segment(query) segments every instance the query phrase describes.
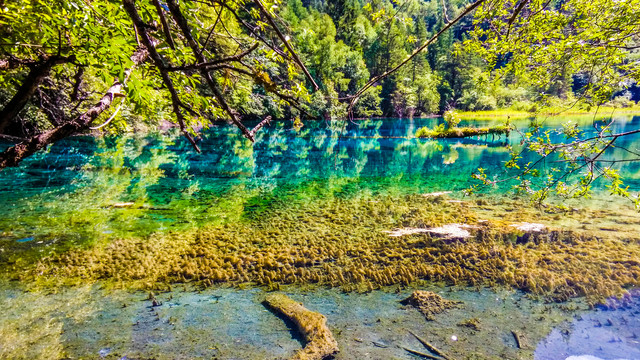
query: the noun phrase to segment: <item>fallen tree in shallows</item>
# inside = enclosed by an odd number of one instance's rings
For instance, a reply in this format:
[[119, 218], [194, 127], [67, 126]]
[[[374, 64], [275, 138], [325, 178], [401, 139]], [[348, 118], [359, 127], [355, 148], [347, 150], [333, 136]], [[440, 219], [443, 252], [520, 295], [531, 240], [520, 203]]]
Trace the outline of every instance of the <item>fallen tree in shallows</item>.
[[414, 137], [423, 138], [462, 138], [485, 135], [504, 135], [508, 136], [511, 130], [512, 130], [510, 126], [501, 125], [493, 127], [483, 127], [479, 128], [471, 127], [458, 127], [446, 129], [437, 126], [435, 129], [431, 129], [424, 127], [417, 130]]
[[325, 316], [319, 313], [308, 310], [302, 304], [295, 301], [283, 294], [271, 294], [266, 297], [265, 305], [271, 309], [283, 315], [295, 324], [307, 343], [303, 349], [299, 350], [289, 359], [294, 360], [316, 360], [324, 359], [338, 352], [339, 351], [337, 342], [326, 324], [327, 320]]

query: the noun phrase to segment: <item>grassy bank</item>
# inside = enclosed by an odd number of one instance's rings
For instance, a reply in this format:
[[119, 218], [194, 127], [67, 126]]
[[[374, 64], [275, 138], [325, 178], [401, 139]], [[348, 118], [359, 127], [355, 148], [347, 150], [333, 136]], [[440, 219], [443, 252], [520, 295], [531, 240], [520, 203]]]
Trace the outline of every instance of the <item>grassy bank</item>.
[[572, 108], [557, 106], [543, 108], [537, 111], [532, 112], [510, 109], [505, 109], [482, 111], [478, 111], [458, 112], [457, 114], [461, 119], [468, 120], [503, 119], [509, 118], [514, 119], [519, 119], [535, 117], [554, 117], [577, 116], [595, 116], [598, 118], [606, 118], [614, 115], [640, 115], [640, 104], [634, 106], [625, 108], [604, 106], [599, 108], [583, 109], [576, 107]]

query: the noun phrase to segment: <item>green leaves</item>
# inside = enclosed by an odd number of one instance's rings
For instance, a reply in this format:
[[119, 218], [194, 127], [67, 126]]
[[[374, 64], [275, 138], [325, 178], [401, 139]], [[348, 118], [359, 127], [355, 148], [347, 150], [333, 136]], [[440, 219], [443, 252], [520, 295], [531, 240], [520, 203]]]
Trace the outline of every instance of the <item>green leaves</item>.
[[517, 2], [509, 0], [500, 0], [491, 7], [485, 6], [477, 13], [474, 21], [477, 26], [465, 46], [487, 59], [491, 69], [496, 69], [498, 77], [511, 74], [521, 81], [543, 88], [559, 81], [564, 81], [573, 74], [584, 73], [590, 82], [580, 92], [585, 100], [596, 105], [604, 103], [617, 91], [621, 89], [621, 79], [640, 79], [630, 68], [639, 66], [630, 64], [628, 60], [631, 49], [638, 45], [637, 33], [640, 29], [640, 0], [617, 1], [613, 0], [570, 0], [559, 4], [538, 0], [529, 2], [510, 26], [506, 20], [511, 17]]
[[446, 126], [450, 129], [455, 127], [459, 124], [461, 120], [459, 116], [456, 112], [452, 110], [448, 110], [443, 115]]

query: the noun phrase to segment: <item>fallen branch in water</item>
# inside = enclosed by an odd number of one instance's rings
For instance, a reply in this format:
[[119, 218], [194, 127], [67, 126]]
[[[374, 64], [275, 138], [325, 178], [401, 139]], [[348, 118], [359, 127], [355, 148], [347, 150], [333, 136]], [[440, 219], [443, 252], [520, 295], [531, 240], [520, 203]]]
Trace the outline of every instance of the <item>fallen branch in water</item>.
[[307, 342], [304, 348], [298, 351], [290, 360], [307, 360], [324, 359], [338, 352], [339, 351], [337, 342], [329, 329], [326, 325], [326, 317], [319, 313], [308, 310], [302, 304], [295, 301], [283, 294], [271, 294], [266, 297], [265, 304], [270, 308], [282, 314], [296, 324], [298, 330], [303, 336]]
[[517, 347], [520, 349], [526, 349], [527, 347], [527, 345], [522, 335], [518, 332], [514, 330], [511, 331], [511, 332], [516, 342]]
[[443, 358], [436, 356], [435, 356], [422, 352], [415, 350], [402, 346], [401, 347], [401, 348], [410, 353], [421, 357], [433, 360], [440, 360]]
[[451, 360], [451, 358], [447, 356], [444, 352], [440, 350], [422, 338], [415, 333], [410, 330], [408, 330], [410, 334], [414, 336], [423, 346], [433, 353], [439, 356], [443, 359], [447, 360]]

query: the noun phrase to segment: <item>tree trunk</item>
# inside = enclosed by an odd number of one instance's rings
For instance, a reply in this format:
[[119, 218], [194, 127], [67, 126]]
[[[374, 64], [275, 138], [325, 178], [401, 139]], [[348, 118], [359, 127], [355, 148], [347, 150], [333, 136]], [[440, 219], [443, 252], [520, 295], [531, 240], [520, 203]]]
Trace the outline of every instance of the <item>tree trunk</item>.
[[120, 93], [123, 85], [118, 82], [112, 86], [96, 105], [95, 105], [86, 112], [72, 121], [63, 124], [50, 130], [30, 138], [8, 149], [0, 155], [0, 169], [7, 167], [17, 166], [20, 161], [50, 144], [67, 137], [87, 128], [92, 121], [111, 105], [115, 96]]
[[121, 93], [125, 83], [134, 67], [143, 62], [148, 56], [146, 49], [141, 49], [132, 55], [133, 64], [132, 68], [126, 71], [123, 83], [116, 81], [107, 91], [100, 101], [84, 113], [72, 120], [45, 132], [25, 140], [9, 148], [0, 154], [0, 170], [9, 167], [17, 166], [23, 159], [57, 141], [87, 129], [91, 123], [103, 112], [110, 107], [115, 97], [123, 96]]
[[149, 56], [160, 73], [164, 83], [171, 96], [171, 100], [174, 112], [183, 135], [188, 139], [196, 151], [200, 153], [201, 151], [193, 138], [189, 133], [184, 121], [185, 119], [181, 109], [184, 108], [189, 112], [189, 108], [182, 103], [175, 88], [162, 56], [158, 52], [156, 48], [157, 42], [149, 33], [146, 25], [136, 10], [135, 0], [123, 0], [123, 5], [132, 21], [142, 43], [147, 49]]
[[64, 108], [68, 105], [68, 101], [62, 96], [62, 92], [56, 88], [52, 80], [48, 77], [42, 80], [42, 84], [36, 91], [34, 95], [34, 102], [37, 103], [41, 111], [45, 113], [49, 121], [54, 127], [62, 125], [65, 121], [66, 118]]
[[[219, 104], [230, 117], [232, 122], [236, 125], [247, 138], [253, 142], [254, 138], [252, 134], [238, 118], [233, 110], [226, 101], [215, 80], [207, 69], [203, 68], [199, 68], [200, 72], [204, 78]], [[167, 4], [174, 19], [178, 25], [186, 39], [187, 44], [191, 47], [193, 53], [196, 59], [199, 63], [206, 63], [206, 59], [202, 53], [197, 42], [196, 42], [191, 33], [191, 30], [186, 19], [181, 12], [176, 0], [168, 0]]]
[[31, 70], [13, 98], [9, 102], [0, 112], [0, 134], [4, 133], [4, 132], [7, 127], [16, 117], [33, 95], [40, 84], [49, 74], [54, 65], [73, 61], [73, 57], [69, 57], [51, 56], [45, 60], [31, 67]]

